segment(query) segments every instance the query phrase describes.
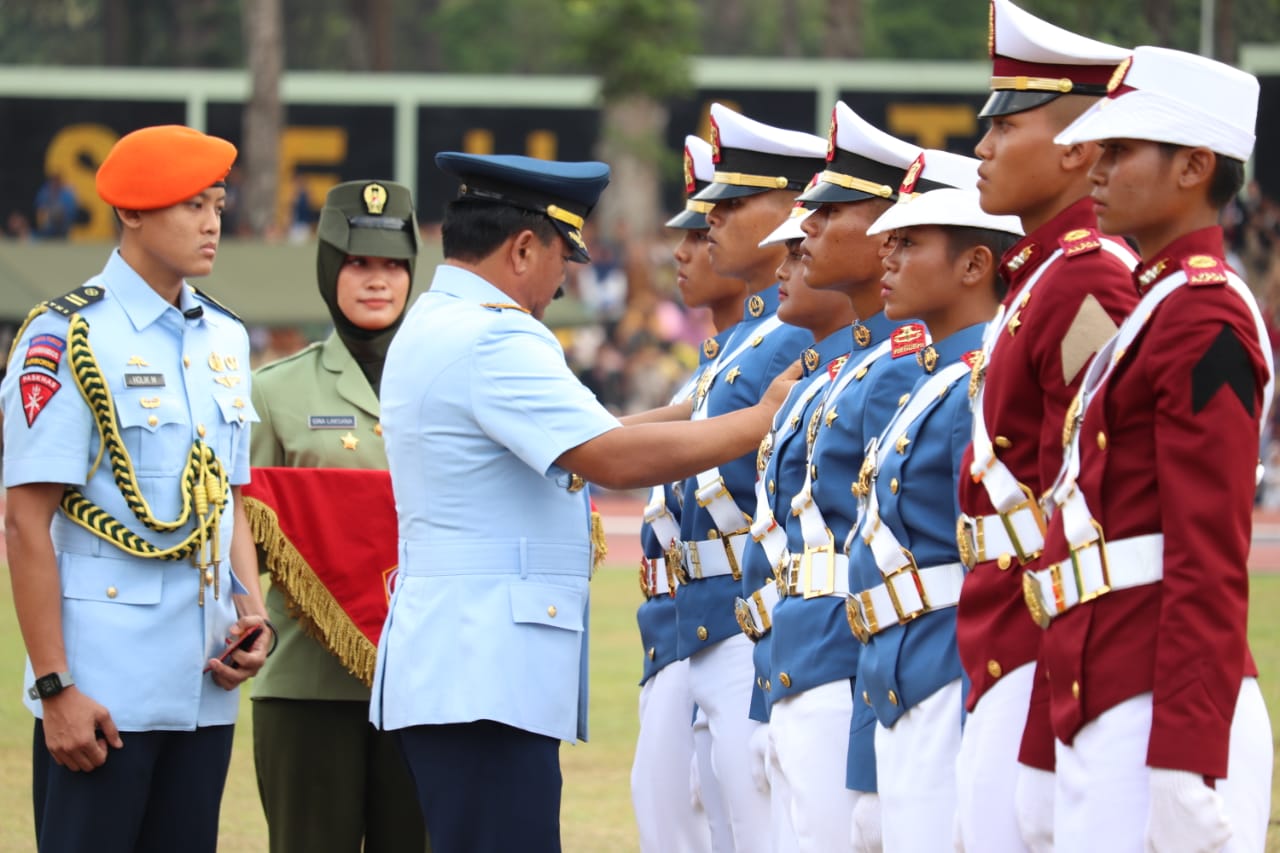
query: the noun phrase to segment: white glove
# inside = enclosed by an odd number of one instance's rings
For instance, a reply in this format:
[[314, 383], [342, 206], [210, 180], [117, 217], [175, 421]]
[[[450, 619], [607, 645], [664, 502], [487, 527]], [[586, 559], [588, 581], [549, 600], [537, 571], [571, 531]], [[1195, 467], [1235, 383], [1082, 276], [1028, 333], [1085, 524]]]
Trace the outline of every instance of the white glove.
[[878, 794], [872, 793], [858, 793], [854, 808], [852, 824], [852, 841], [854, 853], [882, 853], [883, 845], [881, 822], [881, 812]]
[[1032, 853], [1052, 853], [1054, 846], [1054, 817], [1055, 773], [1018, 763], [1015, 784], [1015, 814], [1019, 831], [1023, 842]]
[[770, 746], [768, 724], [763, 724], [756, 727], [749, 737], [748, 746], [748, 755], [749, 767], [752, 779], [757, 789], [762, 793], [769, 794], [771, 786], [769, 776]]
[[1146, 832], [1146, 850], [1150, 853], [1165, 853], [1172, 850], [1178, 853], [1218, 853], [1231, 838], [1232, 829], [1219, 793], [1205, 784], [1201, 775], [1188, 771], [1159, 768], [1150, 768], [1150, 803]]
[[691, 757], [689, 775], [689, 789], [691, 805], [694, 811], [701, 811], [703, 807], [700, 773], [698, 757], [695, 751]]

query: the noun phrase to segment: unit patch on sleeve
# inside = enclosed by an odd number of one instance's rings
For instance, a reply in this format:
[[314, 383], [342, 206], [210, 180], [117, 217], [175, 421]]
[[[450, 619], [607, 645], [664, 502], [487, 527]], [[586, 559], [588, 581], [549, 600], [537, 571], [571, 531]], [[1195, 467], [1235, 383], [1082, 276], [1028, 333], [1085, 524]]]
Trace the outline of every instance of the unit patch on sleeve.
[[65, 347], [65, 339], [49, 334], [38, 334], [31, 338], [24, 360], [23, 370], [35, 367], [41, 368], [51, 373], [57, 372]]
[[23, 411], [29, 427], [33, 426], [34, 422], [47, 403], [61, 389], [61, 383], [56, 379], [41, 372], [31, 372], [22, 374], [19, 381], [22, 398]]

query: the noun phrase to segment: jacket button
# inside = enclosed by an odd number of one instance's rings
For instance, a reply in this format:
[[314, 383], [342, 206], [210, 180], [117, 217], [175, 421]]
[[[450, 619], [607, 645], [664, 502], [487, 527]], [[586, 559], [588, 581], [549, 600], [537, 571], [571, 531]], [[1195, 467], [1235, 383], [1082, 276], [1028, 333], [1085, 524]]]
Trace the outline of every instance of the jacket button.
[[697, 629], [696, 634], [699, 640], [703, 641], [707, 640], [708, 636], [709, 636], [707, 628], [704, 626], [699, 626]]
[[898, 491], [899, 487], [899, 482], [896, 477], [891, 479], [889, 486], [891, 493], [896, 495]]
[[374, 434], [381, 437], [383, 433], [383, 429], [380, 423], [376, 423], [373, 428]]
[[787, 673], [783, 672], [778, 675], [780, 682], [784, 688], [789, 688], [791, 685], [791, 678]]
[[154, 427], [158, 425], [159, 421], [156, 415], [149, 416], [147, 421], [148, 425]]
[[183, 366], [189, 368], [191, 363], [189, 357], [184, 355], [182, 359]]
[[114, 586], [109, 586], [106, 590], [106, 594], [109, 599], [115, 599], [118, 595], [118, 589]]
[[554, 618], [557, 614], [556, 606], [552, 605], [547, 608], [547, 613], [549, 617]]
[[655, 660], [656, 656], [656, 647], [651, 647], [647, 653], [649, 660]]
[[197, 432], [198, 436], [203, 437], [206, 435], [206, 427], [202, 424], [197, 424]]
[[864, 690], [862, 694], [862, 697], [866, 705], [870, 706], [871, 702], [868, 691]]
[[1012, 563], [1012, 556], [1007, 553], [1003, 553], [997, 559], [997, 565], [1000, 570], [1007, 571], [1010, 567]]
[[1002, 669], [999, 663], [994, 659], [990, 659], [987, 664], [987, 670], [990, 676], [995, 679], [999, 679], [1002, 674]]
[[771, 683], [769, 680], [765, 680], [764, 685], [764, 689], [767, 693], [771, 691]]
[[1098, 431], [1096, 439], [1098, 448], [1101, 450], [1106, 450], [1107, 444], [1107, 438], [1104, 431]]
[[1073, 680], [1071, 688], [1073, 698], [1079, 701], [1080, 693], [1080, 685], [1078, 680]]
[[891, 703], [895, 706], [899, 704], [899, 700], [897, 694], [892, 690], [888, 690], [888, 698]]
[[763, 677], [758, 676], [756, 681], [758, 689], [765, 690], [765, 682]]

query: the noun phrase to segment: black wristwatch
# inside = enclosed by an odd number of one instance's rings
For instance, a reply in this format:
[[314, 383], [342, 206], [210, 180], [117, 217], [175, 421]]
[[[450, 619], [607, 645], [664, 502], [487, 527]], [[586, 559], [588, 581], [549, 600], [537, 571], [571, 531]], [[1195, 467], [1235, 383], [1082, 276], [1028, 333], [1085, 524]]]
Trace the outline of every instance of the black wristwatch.
[[28, 696], [33, 700], [41, 700], [51, 698], [59, 694], [66, 688], [75, 684], [69, 672], [57, 673], [55, 672], [36, 678], [34, 684], [28, 688]]

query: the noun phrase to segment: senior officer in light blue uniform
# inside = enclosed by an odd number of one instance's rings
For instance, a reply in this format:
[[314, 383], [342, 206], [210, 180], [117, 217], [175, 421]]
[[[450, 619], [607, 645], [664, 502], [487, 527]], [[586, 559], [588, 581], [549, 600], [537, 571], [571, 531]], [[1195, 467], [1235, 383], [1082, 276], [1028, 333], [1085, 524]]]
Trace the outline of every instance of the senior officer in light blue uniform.
[[[954, 535], [961, 459], [971, 433], [970, 375], [980, 356], [983, 336], [1005, 289], [998, 272], [999, 259], [1021, 234], [1020, 220], [983, 213], [974, 182], [967, 189], [937, 188], [897, 205], [875, 221], [868, 234], [891, 234], [893, 249], [885, 258], [885, 314], [893, 318], [918, 317], [929, 331], [933, 342], [917, 354], [917, 381], [865, 456], [867, 504], [849, 549], [849, 624], [863, 646], [856, 679], [861, 702], [874, 709], [878, 722], [875, 735], [876, 773], [885, 850], [924, 853], [946, 848], [952, 843], [956, 809], [956, 767], [963, 715], [962, 672], [956, 644], [956, 608], [965, 572]], [[927, 152], [921, 177], [930, 178], [933, 165]]]
[[690, 423], [688, 406], [670, 416], [685, 419], [623, 427], [574, 377], [553, 334], [538, 321], [563, 282], [568, 262], [589, 260], [579, 230], [608, 180], [608, 167], [599, 163], [553, 163], [522, 157], [441, 153], [436, 164], [463, 182], [441, 226], [445, 263], [438, 267], [430, 291], [417, 300], [389, 349], [382, 381], [382, 420], [399, 519], [399, 578], [382, 634], [372, 693], [371, 720], [381, 728], [398, 730], [436, 853], [560, 849], [558, 740], [586, 739], [588, 585], [593, 560], [589, 540], [589, 505], [582, 477], [616, 489], [668, 482], [736, 456], [758, 441], [791, 382], [782, 378], [760, 404], [712, 421]]
[[[712, 416], [755, 404], [773, 377], [797, 358], [812, 339], [807, 331], [783, 325], [776, 316], [778, 289], [774, 273], [786, 252], [784, 246], [759, 247], [759, 243], [789, 211], [797, 194], [821, 164], [824, 141], [811, 134], [776, 128], [755, 121], [716, 103], [710, 107], [714, 170], [712, 182], [693, 198], [715, 204], [707, 215], [713, 267], [718, 274], [743, 279], [748, 292], [743, 319], [702, 379], [694, 397], [695, 418]], [[717, 469], [708, 469], [685, 482], [681, 531], [686, 585], [678, 596], [678, 656], [690, 659], [690, 679], [695, 702], [708, 718], [712, 744], [712, 764], [727, 807], [736, 853], [768, 847], [768, 796], [751, 781], [746, 748], [757, 723], [748, 719], [752, 679], [751, 644], [738, 628], [733, 604], [741, 593], [741, 564], [755, 502], [755, 452], [750, 452]]]
[[266, 630], [224, 664], [212, 662], [233, 640], [265, 622], [255, 557], [238, 491], [249, 478], [249, 344], [241, 321], [185, 281], [211, 272], [219, 237], [224, 178], [235, 156], [235, 146], [189, 128], [168, 126], [139, 129], [117, 141], [95, 179], [100, 197], [117, 210], [123, 236], [102, 272], [77, 290], [37, 307], [15, 340], [0, 393], [4, 416], [8, 551], [18, 617], [28, 654], [26, 704], [34, 715], [33, 784], [37, 846], [43, 851], [215, 850], [219, 809], [239, 703], [238, 684], [261, 667], [272, 635]]
[[[680, 496], [671, 483], [650, 490], [641, 530], [641, 586], [645, 599], [636, 612], [644, 656], [639, 703], [640, 726], [631, 774], [631, 791], [642, 853], [662, 853], [674, 849], [689, 853], [724, 848], [728, 830], [723, 803], [710, 766], [709, 734], [704, 714], [691, 726], [696, 711], [689, 688], [688, 662], [676, 656], [677, 627], [678, 557], [668, 566], [669, 549], [679, 540]], [[702, 342], [698, 367], [674, 396], [672, 403], [689, 401], [701, 373], [707, 369], [728, 339], [728, 329], [741, 320], [743, 283], [715, 275], [708, 262], [706, 213], [712, 204], [686, 199], [685, 208], [665, 223], [684, 234], [673, 255], [677, 265], [677, 284], [686, 306], [710, 309], [713, 327], [721, 331]], [[685, 191], [690, 197], [711, 181], [713, 169], [711, 144], [693, 135], [687, 136], [684, 151]], [[690, 789], [690, 769], [695, 759], [700, 765], [698, 807]]]

